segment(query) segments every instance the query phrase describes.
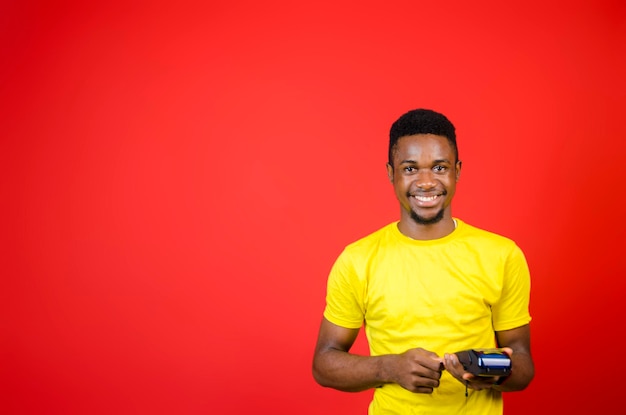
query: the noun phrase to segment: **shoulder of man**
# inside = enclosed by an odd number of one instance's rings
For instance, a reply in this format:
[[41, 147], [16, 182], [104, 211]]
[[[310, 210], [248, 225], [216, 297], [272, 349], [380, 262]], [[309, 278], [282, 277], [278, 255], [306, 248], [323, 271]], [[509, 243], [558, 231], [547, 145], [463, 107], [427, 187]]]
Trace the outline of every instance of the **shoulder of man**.
[[459, 223], [459, 229], [462, 236], [464, 237], [476, 239], [487, 244], [491, 244], [498, 246], [511, 248], [517, 245], [515, 241], [508, 237], [498, 233], [474, 226], [460, 220], [456, 219]]

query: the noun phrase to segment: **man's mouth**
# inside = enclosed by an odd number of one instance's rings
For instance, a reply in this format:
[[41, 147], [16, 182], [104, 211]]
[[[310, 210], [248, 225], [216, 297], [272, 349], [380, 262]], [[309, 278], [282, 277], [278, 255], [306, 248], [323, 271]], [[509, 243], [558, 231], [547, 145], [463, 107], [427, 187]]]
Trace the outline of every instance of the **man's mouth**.
[[420, 202], [427, 203], [429, 203], [435, 201], [440, 195], [427, 196], [419, 195], [414, 195], [412, 196]]
[[425, 207], [432, 207], [438, 205], [440, 197], [441, 199], [447, 193], [443, 192], [438, 194], [409, 194], [410, 197], [415, 200], [418, 206]]

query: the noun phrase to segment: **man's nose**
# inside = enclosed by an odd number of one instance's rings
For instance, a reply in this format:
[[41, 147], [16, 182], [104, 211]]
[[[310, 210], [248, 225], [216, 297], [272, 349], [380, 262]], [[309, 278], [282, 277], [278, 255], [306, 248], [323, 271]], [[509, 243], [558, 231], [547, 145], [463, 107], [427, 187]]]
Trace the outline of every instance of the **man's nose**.
[[436, 186], [436, 185], [432, 171], [428, 170], [423, 171], [419, 171], [416, 178], [416, 184], [418, 188], [423, 189], [428, 189]]

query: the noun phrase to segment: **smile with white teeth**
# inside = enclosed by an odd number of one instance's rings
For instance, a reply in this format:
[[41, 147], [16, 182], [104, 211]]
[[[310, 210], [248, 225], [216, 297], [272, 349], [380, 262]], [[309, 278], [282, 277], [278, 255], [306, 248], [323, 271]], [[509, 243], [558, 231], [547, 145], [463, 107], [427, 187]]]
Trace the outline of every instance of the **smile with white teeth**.
[[432, 196], [427, 196], [416, 195], [412, 196], [418, 200], [418, 201], [423, 202], [431, 202], [435, 200], [440, 196], [436, 195]]

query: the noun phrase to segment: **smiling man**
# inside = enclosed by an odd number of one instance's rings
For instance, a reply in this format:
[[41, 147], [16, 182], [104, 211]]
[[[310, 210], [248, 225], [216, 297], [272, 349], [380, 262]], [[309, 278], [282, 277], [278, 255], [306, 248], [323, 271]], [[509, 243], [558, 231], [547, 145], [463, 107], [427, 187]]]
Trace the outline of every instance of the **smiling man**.
[[[347, 246], [337, 259], [328, 278], [326, 304], [313, 360], [313, 374], [318, 384], [344, 391], [360, 391], [376, 388], [368, 414], [503, 414], [502, 392], [524, 390], [534, 376], [534, 366], [530, 351], [529, 309], [530, 279], [527, 263], [520, 248], [510, 239], [472, 226], [452, 216], [451, 207], [461, 169], [454, 126], [443, 114], [418, 108], [403, 115], [391, 127], [387, 171], [400, 206], [400, 219]], [[501, 347], [510, 358], [511, 370], [507, 376], [477, 376], [465, 371], [456, 354], [460, 351]], [[370, 356], [360, 356], [349, 352], [359, 331], [364, 326], [370, 350]]]

